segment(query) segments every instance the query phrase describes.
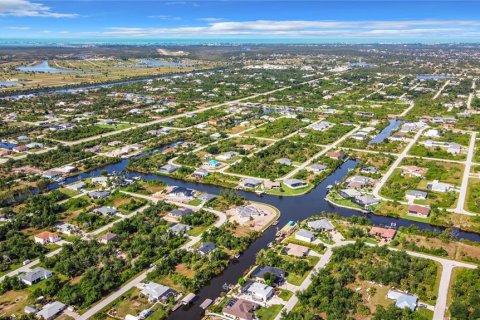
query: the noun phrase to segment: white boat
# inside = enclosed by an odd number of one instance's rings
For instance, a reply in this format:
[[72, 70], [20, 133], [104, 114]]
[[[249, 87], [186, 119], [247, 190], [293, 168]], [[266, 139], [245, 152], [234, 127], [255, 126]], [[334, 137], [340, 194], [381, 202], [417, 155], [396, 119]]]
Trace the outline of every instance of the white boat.
[[328, 190], [331, 190], [333, 187], [333, 185], [329, 185], [325, 188]]

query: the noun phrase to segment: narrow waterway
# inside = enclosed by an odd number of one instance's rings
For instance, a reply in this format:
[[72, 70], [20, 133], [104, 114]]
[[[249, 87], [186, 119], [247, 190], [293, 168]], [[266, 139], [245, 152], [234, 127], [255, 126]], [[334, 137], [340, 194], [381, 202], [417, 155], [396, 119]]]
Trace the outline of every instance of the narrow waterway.
[[[342, 180], [349, 170], [357, 165], [355, 160], [348, 160], [310, 192], [304, 195], [292, 197], [285, 197], [269, 195], [258, 196], [253, 192], [237, 191], [248, 200], [270, 204], [280, 210], [279, 228], [291, 220], [300, 221], [323, 211], [336, 213], [345, 217], [365, 215], [358, 211], [334, 206], [325, 200], [327, 192], [326, 187]], [[211, 280], [209, 284], [196, 293], [198, 297], [194, 304], [188, 307], [181, 308], [170, 314], [169, 318], [176, 320], [190, 320], [202, 318], [203, 310], [198, 306], [207, 298], [214, 299], [218, 297], [223, 290], [224, 283], [234, 284], [248, 269], [254, 263], [257, 252], [263, 248], [267, 248], [269, 243], [275, 239], [276, 227], [270, 227], [257, 239], [251, 245], [240, 257], [238, 262], [230, 264], [228, 268], [220, 275]], [[127, 159], [117, 163], [108, 165], [67, 179], [66, 183], [71, 183], [77, 180], [98, 175], [102, 172], [112, 173], [126, 171], [129, 177], [138, 176], [146, 180], [161, 180], [168, 184], [181, 186], [194, 189], [212, 194], [219, 194], [223, 188], [221, 187], [179, 180], [155, 174], [142, 174], [126, 170]], [[374, 225], [390, 226], [393, 222], [397, 227], [415, 225], [422, 229], [441, 231], [444, 229], [435, 227], [426, 223], [369, 214], [368, 217]], [[480, 242], [480, 234], [472, 233], [456, 230], [457, 237]]]

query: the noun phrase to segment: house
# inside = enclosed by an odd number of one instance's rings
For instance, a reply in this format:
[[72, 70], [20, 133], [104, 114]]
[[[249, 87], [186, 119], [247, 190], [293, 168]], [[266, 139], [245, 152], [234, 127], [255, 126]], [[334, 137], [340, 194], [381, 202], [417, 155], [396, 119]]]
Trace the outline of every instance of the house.
[[209, 173], [206, 169], [200, 168], [199, 168], [195, 170], [192, 175], [200, 178], [204, 178], [208, 176], [209, 174]]
[[184, 234], [190, 230], [192, 228], [189, 226], [184, 224], [178, 223], [169, 227], [169, 232], [175, 235], [180, 235]]
[[229, 151], [217, 156], [216, 158], [221, 161], [228, 161], [232, 159], [233, 158], [238, 155], [238, 152], [233, 151]]
[[37, 313], [36, 316], [44, 320], [51, 320], [55, 318], [61, 314], [66, 307], [66, 305], [60, 302], [56, 301], [55, 302], [49, 303], [44, 306], [42, 310]]
[[402, 175], [406, 176], [417, 177], [424, 177], [428, 170], [427, 168], [420, 167], [412, 165], [413, 166], [403, 166], [402, 170]]
[[221, 138], [222, 136], [221, 134], [217, 132], [218, 133], [214, 133], [210, 135], [210, 138], [214, 140], [217, 140]]
[[386, 297], [392, 300], [395, 300], [395, 304], [398, 308], [403, 309], [407, 308], [414, 312], [417, 307], [418, 299], [418, 297], [393, 290], [389, 290]]
[[24, 309], [23, 308], [25, 314], [30, 315], [34, 315], [39, 312], [38, 311], [38, 310], [31, 306], [25, 306]]
[[314, 233], [304, 229], [299, 229], [295, 234], [295, 239], [306, 242], [311, 243], [314, 241], [315, 241], [315, 235]]
[[224, 316], [231, 319], [238, 320], [252, 320], [257, 319], [254, 313], [255, 309], [259, 306], [255, 303], [244, 299], [232, 298], [225, 305], [222, 310]]
[[416, 205], [410, 205], [408, 209], [408, 214], [418, 216], [424, 217], [428, 217], [428, 216], [430, 212], [430, 208], [422, 206]]
[[69, 223], [61, 222], [55, 225], [55, 229], [59, 232], [66, 235], [70, 236], [79, 232], [81, 230], [76, 226]]
[[428, 192], [420, 190], [408, 190], [406, 193], [406, 198], [409, 200], [417, 200], [419, 199], [424, 200], [427, 198], [428, 194]]
[[343, 160], [347, 158], [347, 155], [340, 151], [329, 151], [331, 152], [327, 152], [326, 155], [328, 157], [335, 160]]
[[261, 181], [257, 179], [251, 178], [246, 178], [240, 182], [240, 186], [247, 188], [255, 188], [260, 186], [261, 185]]
[[282, 165], [290, 166], [292, 165], [292, 161], [290, 159], [286, 158], [282, 158], [278, 159], [274, 162]]
[[370, 195], [362, 195], [360, 196], [356, 196], [352, 201], [357, 204], [365, 208], [368, 207], [373, 206], [381, 202], [380, 201], [380, 200]]
[[191, 189], [186, 188], [184, 187], [176, 186], [172, 188], [172, 189], [168, 194], [169, 197], [189, 198], [193, 198], [194, 196], [194, 191]]
[[303, 246], [291, 243], [289, 243], [284, 247], [283, 252], [286, 254], [297, 257], [306, 257], [308, 254], [310, 250], [308, 247]]
[[86, 186], [86, 183], [82, 181], [79, 181], [79, 182], [66, 186], [67, 189], [75, 191], [79, 191]]
[[264, 182], [264, 187], [266, 190], [279, 189], [281, 187], [281, 183], [278, 181], [270, 181], [268, 180]]
[[175, 294], [174, 290], [166, 286], [161, 285], [154, 282], [150, 282], [146, 283], [142, 291], [141, 292], [142, 295], [147, 297], [150, 302], [154, 302], [160, 300], [166, 300], [171, 296]]
[[118, 211], [115, 207], [109, 206], [103, 206], [98, 208], [97, 208], [93, 210], [93, 212], [101, 214], [105, 216], [111, 216], [115, 215]]
[[348, 189], [344, 189], [338, 190], [338, 193], [342, 198], [347, 199], [353, 198], [361, 195], [361, 193], [355, 189], [347, 188]]
[[245, 218], [247, 218], [257, 216], [265, 216], [266, 214], [264, 211], [260, 210], [255, 207], [251, 205], [247, 205], [243, 206], [240, 206], [236, 208], [237, 213], [240, 217]]
[[334, 230], [334, 226], [333, 225], [329, 220], [325, 219], [320, 219], [318, 220], [308, 221], [307, 224], [310, 228], [316, 231], [332, 231]]
[[365, 166], [361, 168], [360, 172], [366, 174], [376, 174], [378, 171], [375, 167], [371, 166]]
[[52, 232], [46, 231], [44, 231], [34, 236], [34, 240], [36, 244], [37, 243], [44, 245], [50, 243], [54, 243], [60, 241], [61, 239], [57, 234]]
[[163, 165], [165, 166], [160, 167], [158, 171], [165, 174], [170, 174], [174, 172], [179, 169], [179, 166], [174, 165], [170, 164]]
[[52, 272], [41, 267], [37, 267], [19, 276], [19, 280], [23, 283], [29, 286], [30, 286], [36, 283], [49, 278], [52, 276]]
[[461, 153], [462, 149], [461, 145], [453, 142], [454, 143], [449, 143], [447, 150], [447, 152], [453, 155], [456, 155]]
[[99, 242], [103, 244], [107, 244], [113, 241], [117, 238], [117, 235], [114, 233], [109, 232], [99, 238], [98, 239]]
[[369, 177], [356, 175], [351, 177], [347, 179], [346, 186], [349, 188], [358, 189], [370, 186], [374, 184], [375, 180]]
[[91, 180], [92, 183], [100, 185], [104, 187], [106, 187], [108, 183], [108, 177], [93, 177]]
[[269, 300], [274, 294], [274, 288], [265, 284], [257, 282], [248, 282], [242, 287], [241, 292], [246, 294], [250, 296], [253, 300], [261, 302], [265, 302]]
[[307, 169], [310, 171], [316, 173], [320, 173], [325, 171], [329, 168], [325, 165], [319, 164], [313, 164]]
[[206, 193], [202, 194], [197, 198], [201, 200], [205, 203], [207, 203], [215, 199], [216, 197], [216, 196], [211, 194]]
[[436, 129], [431, 129], [427, 130], [423, 135], [426, 137], [433, 138], [439, 138], [441, 135], [440, 131]]
[[312, 124], [309, 128], [316, 131], [324, 131], [333, 126], [333, 124], [327, 121], [320, 121], [322, 122]]
[[109, 196], [110, 195], [110, 191], [106, 190], [104, 191], [92, 191], [88, 193], [88, 196], [92, 199], [103, 199]]
[[14, 147], [11, 149], [15, 152], [20, 153], [27, 151], [27, 147], [24, 145], [18, 145]]
[[262, 281], [265, 279], [265, 275], [270, 274], [274, 276], [275, 276], [274, 284], [281, 284], [285, 281], [286, 273], [285, 271], [279, 268], [268, 266], [256, 266], [250, 274], [251, 279], [252, 278], [257, 280], [255, 281]]
[[301, 180], [295, 179], [288, 179], [283, 182], [283, 184], [292, 189], [298, 189], [303, 188], [309, 185], [305, 182]]
[[54, 180], [59, 178], [63, 175], [57, 171], [51, 170], [47, 170], [42, 173], [42, 177], [48, 179]]
[[393, 240], [396, 234], [396, 230], [394, 229], [385, 228], [379, 227], [372, 227], [372, 229], [370, 231], [370, 235], [373, 236], [378, 236], [382, 238], [383, 240], [388, 241]]
[[183, 216], [185, 216], [193, 213], [193, 210], [186, 208], [178, 208], [180, 209], [175, 209], [170, 211], [168, 214], [169, 216], [173, 217], [180, 218]]
[[362, 141], [368, 138], [368, 134], [365, 132], [358, 132], [354, 134], [349, 138], [351, 138], [355, 140]]
[[427, 189], [432, 191], [439, 192], [448, 192], [453, 191], [454, 187], [451, 185], [447, 183], [442, 183], [437, 180], [435, 180], [427, 184]]
[[200, 254], [203, 255], [207, 255], [211, 252], [215, 250], [216, 248], [215, 244], [211, 242], [206, 242], [202, 243], [198, 249], [197, 249]]

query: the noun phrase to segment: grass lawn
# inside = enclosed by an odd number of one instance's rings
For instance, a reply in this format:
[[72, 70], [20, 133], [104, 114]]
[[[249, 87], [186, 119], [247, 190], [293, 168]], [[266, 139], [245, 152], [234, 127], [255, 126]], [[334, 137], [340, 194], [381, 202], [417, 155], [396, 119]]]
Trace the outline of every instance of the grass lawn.
[[[433, 311], [430, 310], [425, 308], [418, 308], [415, 312], [429, 319], [433, 319]], [[448, 313], [448, 310], [447, 311]]]
[[69, 197], [70, 197], [70, 198], [79, 194], [80, 194], [80, 192], [73, 190], [72, 190], [65, 188], [60, 188], [59, 191], [65, 194]]
[[280, 189], [265, 190], [267, 194], [269, 194], [283, 196], [294, 196], [304, 194], [309, 191], [313, 188], [313, 185], [309, 183], [307, 187], [298, 189], [292, 189], [288, 187], [282, 183]]
[[480, 179], [469, 179], [468, 182], [467, 192], [466, 199], [465, 209], [471, 212], [478, 213], [480, 212]]
[[361, 206], [357, 204], [352, 202], [351, 200], [342, 198], [339, 194], [334, 191], [333, 190], [327, 194], [327, 199], [338, 205], [347, 207], [355, 209], [359, 209], [364, 210]]
[[[308, 271], [301, 275], [292, 273], [289, 273], [286, 279], [288, 283], [298, 286], [302, 284], [305, 279], [310, 275], [311, 271], [310, 269], [309, 271]], [[318, 262], [320, 258], [318, 257], [310, 256], [306, 258], [310, 261], [309, 262], [312, 267], [316, 265]], [[289, 257], [285, 258], [288, 259]]]
[[280, 294], [278, 295], [282, 300], [287, 301], [293, 296], [293, 292], [289, 291], [290, 290], [280, 289]]
[[194, 227], [188, 231], [188, 235], [195, 237], [200, 235], [204, 232], [210, 227], [208, 226], [197, 226], [195, 227]]
[[23, 308], [28, 305], [28, 293], [26, 290], [18, 291], [12, 291], [7, 292], [0, 297], [0, 305], [1, 309], [0, 312], [0, 316], [5, 316], [16, 315], [18, 316], [23, 314]]
[[255, 312], [257, 316], [260, 320], [273, 320], [279, 314], [283, 307], [283, 305], [273, 305], [267, 308], [263, 308], [263, 307], [259, 309]]
[[128, 314], [138, 315], [142, 311], [150, 307], [152, 303], [149, 303], [147, 298], [140, 296], [140, 290], [137, 288], [131, 288], [126, 294], [122, 296], [114, 302], [112, 306], [106, 311], [111, 310], [111, 313], [118, 317], [124, 318]]
[[188, 204], [193, 206], [197, 206], [201, 205], [203, 201], [202, 200], [197, 198], [198, 199], [195, 199], [191, 200]]

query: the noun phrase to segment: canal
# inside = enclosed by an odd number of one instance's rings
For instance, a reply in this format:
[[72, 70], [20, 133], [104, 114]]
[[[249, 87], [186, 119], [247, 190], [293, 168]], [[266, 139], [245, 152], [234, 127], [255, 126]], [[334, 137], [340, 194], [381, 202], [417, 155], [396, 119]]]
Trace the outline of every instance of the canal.
[[[251, 192], [237, 191], [248, 200], [265, 203], [276, 207], [280, 211], [279, 224], [280, 228], [290, 220], [299, 221], [320, 213], [323, 211], [337, 213], [344, 217], [359, 216], [364, 214], [355, 210], [334, 206], [325, 200], [328, 185], [333, 185], [344, 178], [348, 171], [356, 166], [357, 162], [349, 159], [310, 192], [301, 196], [287, 197], [268, 195], [259, 196]], [[262, 249], [267, 248], [269, 243], [275, 239], [276, 227], [270, 227], [257, 239], [251, 245], [239, 258], [237, 262], [231, 263], [227, 269], [196, 293], [198, 298], [193, 305], [181, 308], [170, 314], [169, 318], [174, 320], [199, 319], [203, 316], [203, 310], [198, 306], [207, 298], [214, 300], [222, 293], [224, 283], [233, 284], [237, 283], [238, 278], [243, 276], [250, 266], [254, 264], [257, 252]], [[114, 173], [125, 171], [129, 177], [138, 176], [146, 180], [160, 180], [170, 185], [175, 185], [193, 189], [212, 194], [219, 194], [223, 188], [216, 186], [179, 180], [164, 176], [153, 174], [144, 174], [127, 171], [126, 166], [128, 159], [120, 162], [104, 166], [87, 173], [83, 173], [77, 176], [69, 178], [64, 182], [71, 183], [80, 179], [97, 176], [102, 172]], [[374, 225], [390, 226], [393, 222], [397, 227], [415, 225], [422, 229], [440, 231], [444, 229], [424, 223], [370, 214], [368, 217]], [[480, 242], [479, 234], [455, 230], [458, 237]]]

